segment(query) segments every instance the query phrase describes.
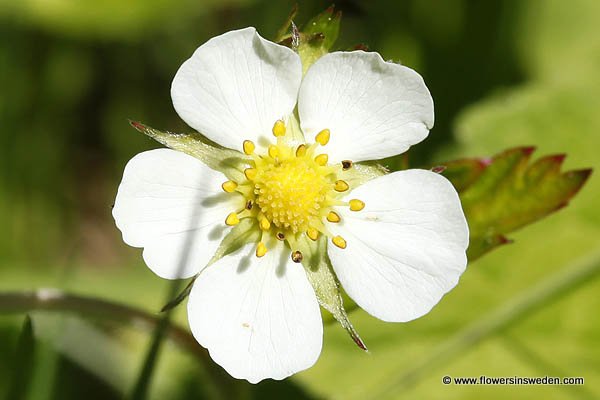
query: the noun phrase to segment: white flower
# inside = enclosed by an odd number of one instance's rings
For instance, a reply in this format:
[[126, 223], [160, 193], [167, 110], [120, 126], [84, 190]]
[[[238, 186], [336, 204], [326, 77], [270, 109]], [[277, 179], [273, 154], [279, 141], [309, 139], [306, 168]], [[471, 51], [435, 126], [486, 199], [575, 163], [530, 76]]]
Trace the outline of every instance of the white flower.
[[[383, 61], [379, 54], [360, 51], [328, 53], [313, 64], [303, 78], [300, 57], [290, 49], [261, 38], [252, 27], [219, 35], [205, 43], [181, 66], [174, 79], [171, 92], [176, 112], [193, 128], [221, 146], [237, 150], [246, 168], [236, 181], [185, 153], [167, 149], [148, 151], [137, 155], [127, 164], [112, 213], [127, 245], [144, 248], [143, 259], [156, 274], [167, 279], [189, 278], [199, 273], [188, 300], [188, 316], [193, 335], [232, 376], [254, 382], [267, 378], [281, 379], [315, 364], [322, 347], [322, 325], [319, 304], [301, 261], [310, 264], [299, 250], [301, 241], [330, 239], [325, 250], [344, 289], [357, 304], [378, 319], [395, 322], [408, 321], [426, 314], [458, 281], [465, 268], [468, 229], [456, 190], [443, 176], [426, 170], [405, 170], [367, 180], [349, 179], [361, 172], [361, 162], [400, 154], [426, 137], [433, 123], [433, 101], [421, 77], [410, 68]], [[232, 253], [211, 260], [223, 239], [239, 221], [249, 221], [242, 245]]]

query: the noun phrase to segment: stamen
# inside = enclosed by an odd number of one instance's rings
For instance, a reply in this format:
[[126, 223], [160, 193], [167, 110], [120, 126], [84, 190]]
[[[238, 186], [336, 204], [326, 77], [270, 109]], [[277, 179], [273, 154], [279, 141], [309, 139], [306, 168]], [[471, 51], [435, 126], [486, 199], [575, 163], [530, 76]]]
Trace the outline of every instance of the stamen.
[[329, 142], [330, 136], [330, 130], [328, 129], [323, 129], [316, 135], [315, 140], [317, 142], [321, 145], [324, 146]]
[[334, 236], [332, 240], [333, 244], [342, 249], [345, 249], [346, 247], [346, 241], [340, 236]]
[[292, 261], [296, 263], [300, 263], [303, 259], [303, 256], [301, 252], [299, 251], [295, 251], [291, 253], [291, 257]]
[[233, 212], [227, 216], [225, 221], [226, 225], [231, 226], [237, 225], [240, 221], [238, 216], [237, 213]]
[[306, 232], [307, 236], [312, 240], [315, 241], [317, 240], [319, 235], [319, 231], [317, 229], [313, 228], [309, 228]]
[[271, 158], [277, 158], [279, 154], [279, 150], [277, 146], [275, 145], [270, 145], [268, 149], [268, 153]]
[[238, 185], [236, 182], [232, 181], [226, 181], [221, 185], [223, 190], [228, 193], [230, 193], [234, 192]]
[[259, 224], [261, 229], [265, 231], [269, 230], [271, 225], [270, 221], [266, 218], [262, 218]]
[[266, 245], [262, 242], [259, 242], [257, 246], [255, 254], [256, 254], [256, 257], [262, 257], [267, 253], [267, 249]]
[[339, 215], [336, 213], [332, 211], [330, 211], [326, 217], [328, 221], [332, 223], [336, 223], [340, 222], [341, 219]]
[[343, 192], [348, 190], [349, 189], [349, 185], [344, 181], [342, 180], [336, 180], [334, 184], [334, 189], [338, 192]]
[[307, 151], [307, 147], [303, 144], [300, 144], [296, 150], [296, 157], [301, 157], [305, 156]]
[[249, 140], [245, 140], [243, 143], [243, 150], [246, 155], [252, 155], [255, 149], [255, 146], [253, 142]]
[[360, 211], [365, 207], [365, 203], [362, 201], [357, 199], [353, 199], [349, 201], [349, 206], [351, 211]]
[[244, 170], [244, 174], [248, 180], [253, 180], [255, 179], [257, 174], [257, 170], [253, 168], [248, 168]]
[[[285, 143], [283, 137], [286, 133], [285, 120], [277, 120], [273, 126], [272, 131], [276, 139], [257, 155], [255, 144], [249, 140], [243, 141], [243, 152], [251, 157], [251, 164], [243, 171], [246, 179], [240, 183], [232, 180], [223, 182], [222, 187], [225, 192], [237, 192], [244, 196], [244, 206], [228, 215], [225, 222], [230, 226], [238, 225], [241, 219], [251, 217], [256, 221], [262, 236], [255, 249], [256, 257], [263, 257], [268, 251], [266, 243], [274, 239], [285, 241], [292, 251], [291, 255], [294, 262], [302, 262], [303, 255], [296, 244], [298, 234], [304, 232], [310, 240], [317, 241], [321, 235], [331, 238], [333, 245], [346, 249], [346, 240], [340, 236], [335, 236], [329, 231], [327, 223], [341, 223], [341, 214], [332, 210], [338, 206], [348, 206], [355, 212], [365, 207], [361, 200], [342, 201], [342, 193], [351, 190], [348, 181], [337, 179], [336, 173], [340, 172], [339, 166], [329, 166], [329, 158], [327, 154], [319, 154], [318, 148], [329, 143], [331, 135], [329, 129], [323, 129], [315, 137], [315, 142], [310, 144], [302, 144], [292, 147]], [[342, 169], [346, 170], [352, 167], [352, 161], [345, 160], [341, 162]]]
[[327, 164], [328, 160], [328, 155], [326, 154], [318, 154], [320, 155], [316, 156], [314, 160], [318, 165], [323, 166]]
[[280, 137], [284, 136], [286, 132], [286, 128], [284, 122], [281, 120], [277, 120], [274, 125], [272, 129], [272, 132], [275, 137]]

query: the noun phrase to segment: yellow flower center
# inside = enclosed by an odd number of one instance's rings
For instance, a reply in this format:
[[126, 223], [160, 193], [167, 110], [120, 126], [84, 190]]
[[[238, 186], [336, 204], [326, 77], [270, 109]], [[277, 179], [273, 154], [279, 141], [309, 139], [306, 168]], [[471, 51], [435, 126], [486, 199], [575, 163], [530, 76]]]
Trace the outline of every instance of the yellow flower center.
[[[352, 211], [360, 211], [365, 206], [362, 201], [355, 199], [345, 202], [340, 197], [351, 187], [344, 181], [336, 178], [336, 172], [340, 169], [328, 164], [328, 155], [317, 150], [328, 143], [331, 132], [327, 129], [322, 130], [315, 138], [315, 143], [309, 145], [305, 144], [293, 147], [285, 143], [283, 137], [287, 129], [282, 121], [276, 121], [273, 128], [273, 134], [277, 139], [275, 144], [271, 144], [265, 154], [256, 155], [254, 142], [248, 141], [243, 142], [244, 153], [251, 156], [254, 165], [243, 172], [247, 180], [240, 182], [227, 181], [221, 186], [227, 193], [238, 192], [244, 196], [244, 209], [228, 214], [225, 223], [231, 226], [238, 224], [241, 218], [255, 218], [264, 238], [257, 244], [256, 257], [262, 257], [268, 250], [265, 244], [265, 235], [270, 235], [279, 240], [284, 240], [289, 244], [293, 261], [298, 262], [302, 261], [302, 254], [294, 247], [299, 235], [304, 235], [316, 241], [321, 233], [331, 238], [333, 244], [341, 248], [346, 248], [346, 242], [342, 237], [330, 235], [325, 223], [337, 223], [341, 221], [340, 216], [332, 210], [332, 206], [349, 206]], [[345, 170], [351, 167], [351, 162], [345, 159], [340, 167]]]
[[255, 187], [256, 203], [265, 217], [278, 228], [290, 230], [294, 233], [307, 230], [315, 219], [319, 219], [320, 209], [327, 205], [326, 201], [332, 188], [332, 182], [327, 176], [328, 170], [318, 165], [311, 159], [307, 157], [297, 157], [293, 156], [286, 159], [274, 158], [263, 159], [265, 163], [257, 167], [257, 174], [254, 180]]

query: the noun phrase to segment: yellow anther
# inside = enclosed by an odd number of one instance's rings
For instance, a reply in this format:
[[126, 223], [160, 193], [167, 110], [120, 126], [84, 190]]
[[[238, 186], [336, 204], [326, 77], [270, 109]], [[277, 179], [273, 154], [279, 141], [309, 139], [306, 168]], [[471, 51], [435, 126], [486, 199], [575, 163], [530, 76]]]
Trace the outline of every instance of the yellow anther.
[[321, 145], [324, 146], [329, 142], [330, 136], [330, 130], [328, 129], [323, 129], [316, 135], [315, 140], [317, 142]]
[[236, 182], [232, 181], [226, 181], [221, 185], [223, 190], [228, 193], [230, 193], [234, 192], [238, 185]]
[[318, 154], [320, 155], [316, 156], [314, 160], [318, 165], [323, 166], [327, 164], [328, 160], [328, 155], [326, 154]]
[[243, 143], [243, 150], [246, 155], [250, 155], [254, 153], [255, 147], [254, 143], [253, 142], [249, 140], [245, 140]]
[[286, 128], [284, 122], [281, 120], [277, 120], [274, 125], [272, 129], [272, 132], [275, 137], [280, 137], [284, 136], [286, 132]]
[[257, 174], [257, 170], [253, 168], [248, 168], [244, 170], [244, 173], [247, 179], [249, 180], [253, 180], [255, 179]]
[[256, 248], [256, 253], [255, 251], [256, 257], [262, 257], [267, 253], [267, 249], [266, 245], [262, 242], [259, 242]]
[[362, 201], [357, 199], [353, 199], [349, 201], [349, 206], [351, 211], [358, 211], [362, 210], [365, 206], [365, 203]]
[[342, 249], [345, 249], [346, 247], [346, 241], [340, 236], [335, 236], [332, 240], [333, 244], [338, 247]]
[[307, 236], [312, 240], [315, 241], [317, 240], [319, 235], [319, 231], [317, 229], [313, 228], [309, 228], [306, 232]]
[[231, 226], [237, 225], [240, 221], [238, 216], [237, 213], [233, 212], [227, 216], [225, 221], [226, 225]]
[[265, 231], [269, 230], [271, 225], [270, 221], [268, 219], [264, 218], [260, 220], [260, 228]]
[[336, 223], [340, 222], [341, 219], [339, 215], [336, 213], [332, 211], [330, 211], [326, 217], [329, 222]]
[[268, 149], [268, 153], [271, 158], [275, 158], [278, 157], [279, 153], [279, 151], [278, 147], [274, 145], [270, 145]]
[[334, 189], [338, 192], [343, 192], [348, 190], [349, 189], [349, 185], [344, 181], [342, 180], [336, 180], [334, 184]]
[[303, 144], [300, 144], [296, 150], [296, 157], [301, 157], [305, 156], [307, 151], [307, 147]]

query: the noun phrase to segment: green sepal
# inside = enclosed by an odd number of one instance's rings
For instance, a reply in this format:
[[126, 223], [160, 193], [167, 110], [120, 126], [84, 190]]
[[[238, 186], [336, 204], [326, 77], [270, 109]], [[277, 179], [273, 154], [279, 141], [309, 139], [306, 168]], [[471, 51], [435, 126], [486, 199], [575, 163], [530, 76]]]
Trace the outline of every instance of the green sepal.
[[221, 242], [215, 253], [207, 265], [207, 267], [213, 264], [223, 257], [234, 252], [246, 244], [251, 243], [257, 243], [260, 239], [261, 232], [256, 218], [242, 218], [238, 224], [234, 226]]
[[338, 37], [340, 28], [341, 15], [342, 15], [341, 11], [335, 12], [333, 4], [332, 5], [306, 23], [301, 31], [307, 37], [306, 44], [313, 46], [318, 46], [327, 51], [331, 49]]
[[339, 322], [359, 348], [363, 350], [368, 351], [366, 346], [351, 323], [344, 307], [339, 283], [332, 270], [331, 265], [326, 252], [327, 241], [325, 236], [321, 236], [316, 242], [309, 239], [304, 235], [300, 235], [297, 239], [296, 245], [298, 249], [303, 255], [302, 264], [306, 272], [308, 279], [314, 290], [320, 305], [331, 314]]
[[[260, 238], [259, 228], [255, 218], [242, 218], [240, 223], [234, 226], [230, 231], [222, 240], [214, 255], [205, 267], [208, 267], [223, 257], [234, 252], [243, 246], [248, 243], [257, 242]], [[189, 296], [189, 294], [198, 275], [198, 273], [190, 280], [186, 286], [177, 296], [162, 307], [161, 312], [164, 312], [176, 307]], [[226, 226], [222, 229], [228, 229]]]
[[198, 275], [193, 276], [185, 287], [175, 298], [171, 300], [165, 305], [161, 308], [160, 312], [165, 312], [170, 310], [174, 308], [180, 304], [184, 300], [188, 297], [190, 293], [194, 283]]
[[180, 151], [198, 159], [211, 168], [221, 172], [228, 178], [238, 182], [245, 179], [243, 172], [245, 168], [249, 168], [251, 159], [240, 152], [222, 147], [196, 132], [186, 133], [175, 133], [167, 131], [162, 131], [155, 129], [136, 121], [130, 121], [130, 124], [138, 131], [145, 134], [160, 143], [174, 150]]
[[[302, 62], [304, 74], [312, 64], [321, 57], [329, 52], [337, 39], [340, 30], [341, 12], [334, 12], [334, 7], [332, 6], [313, 18], [299, 31], [292, 21], [298, 9], [293, 9], [287, 21], [277, 35], [277, 42], [281, 44], [289, 47], [298, 52]], [[284, 34], [290, 30], [291, 25], [291, 33]]]
[[561, 165], [566, 155], [560, 154], [543, 157], [532, 163], [530, 159], [535, 147], [520, 147], [507, 150], [489, 159], [466, 159], [441, 163], [447, 168], [441, 173], [454, 184], [460, 196], [462, 204], [470, 229], [470, 242], [468, 252], [470, 262], [497, 247], [511, 242], [505, 235], [540, 219], [549, 214], [566, 206], [571, 198], [580, 190], [591, 173], [591, 169], [586, 169], [561, 172]]
[[336, 172], [336, 176], [341, 179], [347, 182], [352, 189], [363, 184], [368, 181], [384, 175], [389, 172], [386, 168], [381, 165], [374, 163], [354, 163], [352, 167], [344, 171], [340, 165]]

